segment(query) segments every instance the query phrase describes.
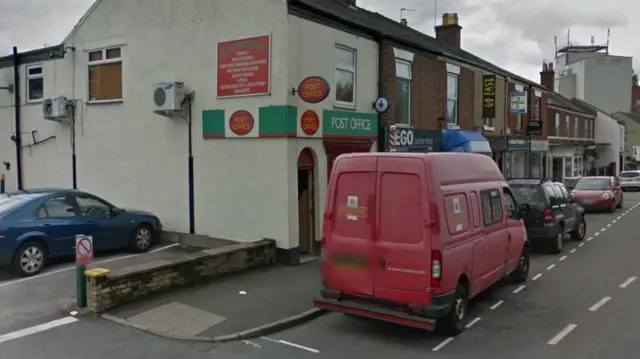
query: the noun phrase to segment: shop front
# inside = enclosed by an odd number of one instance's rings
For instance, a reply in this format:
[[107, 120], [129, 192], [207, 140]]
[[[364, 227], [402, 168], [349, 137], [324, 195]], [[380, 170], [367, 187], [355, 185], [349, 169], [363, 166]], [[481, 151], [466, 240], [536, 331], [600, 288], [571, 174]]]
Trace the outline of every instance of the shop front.
[[377, 138], [378, 118], [377, 114], [369, 113], [361, 113], [345, 111], [323, 110], [322, 117], [322, 133], [323, 143], [327, 158], [327, 175], [330, 175], [333, 164], [338, 156], [342, 154], [353, 153], [371, 152], [374, 142]]
[[535, 139], [530, 140], [527, 136], [497, 136], [488, 138], [492, 152], [492, 156], [506, 178], [541, 178], [546, 177], [547, 170], [545, 166], [547, 153], [549, 150], [549, 144], [547, 140]]
[[507, 178], [528, 178], [534, 163], [529, 161], [529, 147], [530, 145], [528, 137], [520, 136], [507, 136], [506, 157], [507, 168], [506, 175]]
[[483, 135], [481, 132], [458, 130], [443, 129], [441, 133], [441, 138], [442, 144], [441, 148], [442, 152], [464, 152], [485, 154], [491, 156], [492, 152], [489, 142]]
[[423, 153], [439, 151], [441, 146], [441, 135], [439, 130], [431, 130], [409, 127], [400, 127], [396, 126], [394, 136], [392, 127], [387, 125], [387, 143], [386, 147], [388, 151], [403, 152], [410, 152]]
[[536, 139], [532, 139], [530, 144], [531, 156], [531, 161], [532, 165], [531, 170], [531, 178], [548, 178], [547, 165], [546, 167], [547, 160], [547, 156], [549, 149], [549, 142], [546, 140]]
[[572, 185], [579, 178], [583, 176], [583, 160], [584, 152], [582, 146], [570, 145], [559, 145], [550, 147], [549, 155], [551, 159], [552, 176], [554, 180], [561, 181], [568, 185]]

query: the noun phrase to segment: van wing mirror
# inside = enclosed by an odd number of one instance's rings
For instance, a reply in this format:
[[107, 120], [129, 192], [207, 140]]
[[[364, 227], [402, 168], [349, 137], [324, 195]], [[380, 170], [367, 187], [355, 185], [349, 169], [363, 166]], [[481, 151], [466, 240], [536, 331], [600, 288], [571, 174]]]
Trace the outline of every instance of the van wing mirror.
[[524, 203], [526, 204], [521, 204], [519, 208], [518, 209], [518, 216], [521, 218], [527, 217], [530, 213], [531, 212], [531, 208], [530, 204]]

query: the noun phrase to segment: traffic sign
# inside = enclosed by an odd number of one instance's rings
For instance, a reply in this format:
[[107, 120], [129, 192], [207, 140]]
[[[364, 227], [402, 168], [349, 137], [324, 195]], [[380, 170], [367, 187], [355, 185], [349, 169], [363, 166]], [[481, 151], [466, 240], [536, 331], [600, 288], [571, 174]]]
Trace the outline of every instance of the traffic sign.
[[373, 105], [374, 110], [379, 113], [387, 113], [390, 107], [390, 103], [389, 99], [385, 96], [380, 96], [382, 97], [377, 98]]
[[76, 265], [81, 266], [85, 266], [89, 264], [93, 261], [93, 254], [94, 250], [93, 245], [93, 240], [92, 236], [80, 235], [76, 235]]

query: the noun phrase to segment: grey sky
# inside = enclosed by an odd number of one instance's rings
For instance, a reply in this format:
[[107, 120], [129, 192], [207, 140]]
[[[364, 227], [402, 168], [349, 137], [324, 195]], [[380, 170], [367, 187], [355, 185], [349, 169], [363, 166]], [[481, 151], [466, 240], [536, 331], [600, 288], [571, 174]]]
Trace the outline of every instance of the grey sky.
[[[640, 42], [636, 39], [640, 31], [640, 21], [633, 21], [632, 15], [640, 13], [640, 2], [623, 0], [437, 0], [438, 23], [443, 12], [457, 12], [460, 17], [460, 24], [463, 28], [462, 40], [464, 48], [484, 58], [530, 79], [538, 81], [542, 59], [553, 58], [553, 37], [558, 36], [559, 46], [566, 43], [567, 29], [571, 29], [571, 40], [575, 43], [586, 44], [590, 42], [591, 36], [595, 36], [596, 43], [605, 43], [607, 28], [611, 27], [611, 52], [615, 54], [638, 57], [634, 62], [636, 69], [640, 70]], [[0, 19], [0, 54], [9, 54], [14, 45], [24, 50], [57, 44], [63, 39], [94, 0], [55, 0], [55, 7], [50, 0], [0, 0], [0, 13], [7, 15]], [[434, 10], [434, 0], [357, 0], [359, 5], [399, 21], [402, 7], [417, 10], [404, 13], [410, 26], [433, 36]]]

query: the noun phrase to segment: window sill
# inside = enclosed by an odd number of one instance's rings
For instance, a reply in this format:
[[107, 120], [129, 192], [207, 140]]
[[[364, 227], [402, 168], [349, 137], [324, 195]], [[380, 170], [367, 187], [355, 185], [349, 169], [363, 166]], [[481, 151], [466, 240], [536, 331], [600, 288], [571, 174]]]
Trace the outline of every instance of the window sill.
[[118, 104], [123, 103], [123, 99], [115, 99], [113, 100], [101, 100], [87, 101], [87, 105], [93, 105], [112, 104]]
[[487, 132], [495, 132], [495, 127], [486, 125], [483, 125], [483, 130]]
[[351, 103], [345, 103], [335, 102], [333, 105], [334, 108], [338, 109], [351, 110], [355, 111], [356, 109], [356, 105]]
[[448, 129], [455, 130], [459, 130], [460, 128], [460, 126], [456, 124], [454, 124], [448, 123], [447, 126]]
[[25, 104], [26, 105], [31, 105], [42, 104], [43, 100], [44, 99], [40, 99], [36, 100], [27, 100]]

